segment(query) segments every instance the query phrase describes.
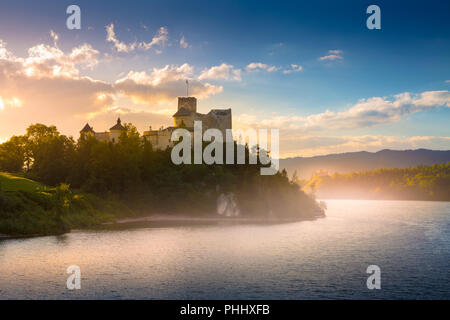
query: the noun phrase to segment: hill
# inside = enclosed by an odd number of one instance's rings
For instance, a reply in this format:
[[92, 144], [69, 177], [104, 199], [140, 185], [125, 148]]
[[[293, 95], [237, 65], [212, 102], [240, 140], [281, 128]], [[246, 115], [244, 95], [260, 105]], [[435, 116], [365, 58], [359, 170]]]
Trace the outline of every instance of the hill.
[[315, 172], [319, 170], [327, 170], [329, 174], [336, 173], [348, 173], [354, 171], [364, 171], [385, 168], [406, 168], [415, 167], [421, 165], [429, 165], [450, 162], [450, 150], [444, 151], [439, 151], [423, 149], [398, 151], [385, 149], [374, 153], [364, 151], [311, 157], [300, 157], [280, 159], [280, 167], [286, 169], [291, 176], [296, 169], [298, 178], [305, 179], [310, 179]]
[[[14, 137], [0, 145], [0, 171], [19, 173], [15, 175], [2, 174], [4, 191], [0, 185], [0, 233], [14, 234], [47, 233], [63, 232], [67, 229], [93, 225], [106, 220], [112, 220], [120, 215], [130, 216], [122, 206], [135, 213], [144, 215], [161, 214], [200, 217], [209, 217], [218, 215], [251, 219], [268, 218], [282, 221], [291, 220], [313, 219], [325, 210], [320, 204], [301, 190], [297, 184], [289, 179], [285, 171], [270, 175], [261, 175], [262, 163], [226, 165], [216, 164], [206, 165], [175, 164], [172, 160], [172, 148], [154, 149], [150, 141], [142, 138], [134, 126], [126, 123], [117, 141], [113, 142], [100, 141], [91, 135], [82, 135], [78, 141], [60, 134], [56, 127], [39, 124], [29, 126], [25, 135]], [[245, 147], [245, 159], [249, 159], [251, 150]], [[225, 163], [225, 151], [222, 156], [219, 162]], [[234, 143], [235, 155], [238, 146]]]
[[377, 200], [420, 200], [443, 201], [450, 201], [450, 162], [443, 164], [437, 164], [430, 166], [420, 166], [415, 168], [395, 169], [381, 169], [343, 174], [338, 173], [325, 176], [316, 176], [311, 179], [303, 186], [303, 190], [314, 194], [321, 199], [354, 199]]
[[126, 207], [117, 201], [102, 199], [93, 195], [74, 191], [70, 189], [68, 185], [63, 184], [57, 187], [50, 187], [38, 182], [8, 173], [0, 172], [0, 236], [4, 234], [16, 236], [32, 235], [60, 234], [75, 228], [95, 226], [103, 222], [108, 222], [126, 216], [133, 216], [132, 212]]
[[0, 182], [1, 190], [7, 192], [20, 191], [20, 190], [28, 192], [33, 192], [44, 191], [48, 188], [42, 184], [37, 182], [17, 175], [13, 175], [8, 173], [0, 172]]

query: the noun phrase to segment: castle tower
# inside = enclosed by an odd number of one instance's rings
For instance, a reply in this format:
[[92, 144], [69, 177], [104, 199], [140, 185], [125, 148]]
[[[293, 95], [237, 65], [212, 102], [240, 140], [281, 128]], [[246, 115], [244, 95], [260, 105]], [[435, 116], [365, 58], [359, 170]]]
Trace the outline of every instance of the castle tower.
[[80, 136], [91, 135], [95, 135], [95, 133], [93, 129], [93, 127], [92, 127], [87, 123], [84, 127], [80, 132]]
[[121, 125], [121, 121], [120, 116], [117, 120], [117, 124], [110, 128], [110, 133], [109, 138], [111, 142], [115, 143], [119, 141], [119, 139], [121, 132], [125, 130], [125, 126], [124, 128], [122, 124]]
[[194, 113], [197, 112], [197, 99], [194, 97], [178, 97], [178, 110], [180, 110], [182, 108], [186, 109], [187, 111], [194, 112]]
[[122, 126], [120, 116], [117, 120], [116, 126], [115, 124], [114, 126], [110, 128], [110, 131], [113, 132], [115, 131], [120, 133], [121, 131], [125, 130], [125, 127]]

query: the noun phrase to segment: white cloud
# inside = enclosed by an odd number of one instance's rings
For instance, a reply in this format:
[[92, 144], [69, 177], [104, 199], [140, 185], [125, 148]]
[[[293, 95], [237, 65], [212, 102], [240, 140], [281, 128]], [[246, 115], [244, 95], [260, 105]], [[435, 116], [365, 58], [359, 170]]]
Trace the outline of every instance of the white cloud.
[[186, 48], [190, 47], [190, 46], [183, 35], [180, 40], [179, 43], [180, 47], [182, 48]]
[[185, 79], [189, 80], [189, 87], [190, 93], [200, 99], [216, 94], [222, 91], [224, 87], [202, 82], [193, 75], [193, 67], [186, 63], [180, 66], [167, 65], [160, 69], [155, 68], [150, 72], [139, 72], [131, 71], [123, 78], [116, 81], [114, 88], [124, 95], [131, 98], [136, 103], [154, 103], [164, 101], [170, 101], [175, 99], [183, 92], [185, 92]]
[[174, 113], [174, 109], [170, 110], [169, 114], [164, 114], [152, 111], [142, 110], [136, 110], [129, 108], [114, 106], [107, 109], [92, 116], [89, 120], [89, 124], [94, 127], [94, 130], [100, 132], [106, 130], [111, 127], [119, 116], [124, 122], [131, 123], [137, 127], [138, 131], [142, 133], [144, 131], [149, 130], [149, 126], [151, 126], [155, 129], [163, 125], [168, 126], [173, 125], [173, 120], [170, 116]]
[[143, 48], [141, 49], [147, 50], [157, 45], [163, 47], [168, 39], [168, 32], [167, 28], [161, 26], [157, 33], [152, 39], [149, 43], [142, 42], [139, 44], [139, 48]]
[[305, 117], [289, 115], [281, 116], [277, 116], [265, 119], [247, 115], [241, 115], [237, 119], [243, 126], [282, 128], [301, 132], [335, 130], [343, 130], [365, 128], [399, 121], [409, 115], [417, 112], [426, 111], [445, 106], [450, 107], [450, 94], [448, 90], [442, 91], [429, 91], [418, 94], [402, 93], [394, 96], [390, 99], [379, 97], [374, 97], [366, 99], [362, 99], [357, 103], [345, 111], [337, 112], [327, 110], [324, 112], [310, 115]]
[[57, 43], [59, 39], [58, 33], [57, 35], [53, 30], [50, 30], [50, 35], [53, 40], [54, 46], [57, 47]]
[[[138, 42], [136, 41], [132, 43], [127, 44], [119, 40], [116, 35], [114, 29], [114, 24], [111, 23], [110, 25], [106, 26], [106, 30], [107, 34], [106, 41], [108, 42], [112, 42], [117, 52], [124, 52], [126, 53], [131, 52], [138, 48], [145, 50], [148, 50], [155, 46], [164, 47], [168, 39], [168, 30], [164, 27], [160, 27], [155, 35], [150, 42]], [[161, 49], [156, 49], [159, 51]]]
[[13, 54], [9, 51], [6, 48], [7, 43], [0, 39], [0, 59], [11, 60], [15, 58]]
[[328, 52], [329, 54], [325, 56], [319, 57], [318, 60], [321, 61], [326, 61], [341, 60], [343, 59], [342, 55], [343, 51], [341, 50], [329, 50]]
[[220, 64], [222, 65], [214, 66], [208, 69], [204, 69], [198, 78], [200, 80], [208, 79], [217, 80], [228, 80], [241, 81], [241, 69], [236, 69], [231, 65], [224, 63]]
[[135, 42], [128, 44], [125, 43], [118, 40], [115, 33], [114, 28], [114, 24], [111, 23], [110, 25], [106, 26], [107, 35], [106, 40], [108, 42], [112, 42], [114, 45], [115, 49], [119, 52], [128, 52], [133, 51], [137, 47], [137, 43]]
[[332, 54], [339, 55], [343, 53], [343, 51], [341, 50], [329, 50], [329, 53]]
[[278, 70], [278, 68], [274, 66], [269, 65], [259, 62], [252, 62], [246, 66], [246, 70], [249, 72], [255, 71], [259, 71], [263, 70], [269, 72], [273, 72]]
[[283, 74], [288, 74], [296, 72], [299, 72], [303, 70], [303, 67], [299, 65], [295, 64], [291, 64], [290, 69], [284, 70], [283, 69]]

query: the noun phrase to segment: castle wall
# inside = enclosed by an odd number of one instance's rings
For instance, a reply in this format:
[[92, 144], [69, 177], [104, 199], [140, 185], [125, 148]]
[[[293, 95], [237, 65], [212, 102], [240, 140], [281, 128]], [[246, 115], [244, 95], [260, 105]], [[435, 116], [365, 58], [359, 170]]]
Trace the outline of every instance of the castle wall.
[[194, 125], [194, 121], [199, 120], [201, 120], [201, 116], [200, 115], [195, 113], [191, 113], [190, 115], [186, 116], [178, 116], [174, 117], [174, 126], [178, 127], [181, 126], [182, 122], [183, 122], [186, 127], [193, 127]]
[[121, 131], [117, 130], [112, 130], [111, 132], [110, 130], [109, 141], [110, 141], [114, 143], [117, 143], [119, 140], [119, 136], [120, 138]]
[[171, 139], [172, 131], [174, 130], [169, 130], [169, 128], [167, 128], [163, 130], [158, 130], [146, 131], [143, 136], [146, 141], [149, 141], [154, 149], [166, 149], [167, 146], [171, 146], [172, 144]]
[[205, 117], [203, 123], [204, 121], [204, 127], [211, 128], [215, 128], [220, 130], [221, 131], [224, 138], [225, 140], [226, 134], [226, 129], [232, 129], [232, 118], [231, 109], [221, 110], [216, 110], [218, 109], [214, 110], [211, 110]]
[[110, 141], [110, 133], [108, 132], [96, 132], [95, 134], [95, 138], [100, 141], [106, 142]]

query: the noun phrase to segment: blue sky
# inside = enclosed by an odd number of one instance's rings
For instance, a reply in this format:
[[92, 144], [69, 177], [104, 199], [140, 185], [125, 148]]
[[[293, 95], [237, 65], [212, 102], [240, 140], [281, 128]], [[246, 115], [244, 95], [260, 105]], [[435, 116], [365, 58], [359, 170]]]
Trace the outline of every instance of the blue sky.
[[[75, 64], [77, 78], [86, 77], [112, 84], [128, 75], [130, 71], [150, 73], [154, 69], [161, 70], [167, 65], [175, 67], [187, 64], [193, 69], [192, 81], [199, 81], [198, 90], [205, 90], [205, 82], [222, 90], [205, 91], [199, 103], [200, 111], [206, 112], [212, 107], [233, 107], [234, 124], [244, 126], [265, 125], [280, 126], [285, 155], [309, 155], [365, 149], [373, 151], [385, 148], [417, 148], [450, 149], [449, 129], [450, 41], [449, 2], [435, 1], [206, 1], [3, 1], [0, 5], [0, 39], [6, 43], [6, 49], [18, 57], [27, 58], [29, 48], [40, 44], [53, 45], [50, 29], [58, 35], [57, 48], [68, 55], [74, 47], [87, 44], [97, 51], [95, 64], [86, 69]], [[126, 121], [127, 112], [132, 112], [140, 130], [147, 123], [170, 125], [170, 112], [175, 110], [174, 99], [179, 86], [172, 87], [167, 84], [163, 89], [170, 91], [159, 102], [147, 93], [138, 96], [134, 88], [122, 86], [120, 93], [101, 88], [113, 99], [106, 105], [93, 107], [91, 112], [77, 113], [68, 106], [66, 118], [75, 117], [76, 121], [62, 118], [64, 112], [43, 111], [37, 120], [55, 124], [65, 133], [76, 136], [78, 128], [87, 120], [103, 131], [120, 111]], [[113, 24], [116, 40], [126, 45], [151, 41], [162, 26], [167, 32], [167, 40], [147, 50], [136, 49], [120, 53], [111, 41], [106, 41], [106, 26]], [[354, 112], [346, 113], [361, 100], [380, 96], [385, 102], [363, 107], [380, 116], [366, 122], [355, 118]], [[65, 9], [71, 3], [81, 7], [82, 30], [67, 30]], [[367, 30], [365, 9], [373, 3], [381, 7], [381, 30]], [[394, 95], [409, 93], [413, 96], [400, 112], [390, 110], [386, 102], [396, 102]], [[0, 129], [0, 139], [23, 132], [28, 123], [7, 127], [5, 122], [4, 130]], [[226, 64], [230, 77], [200, 76], [204, 71]], [[0, 87], [0, 95], [4, 101], [11, 101], [11, 89]], [[436, 92], [423, 103], [420, 95], [427, 92]], [[6, 120], [7, 108], [0, 112], [0, 125]], [[329, 120], [321, 120], [328, 110], [336, 114]], [[31, 100], [18, 98], [26, 109]], [[251, 63], [260, 63], [261, 68], [248, 69]], [[239, 77], [231, 78], [234, 70], [240, 70]], [[15, 120], [14, 113], [24, 113], [14, 110], [7, 116]], [[133, 84], [144, 85], [133, 77]], [[315, 115], [321, 119], [303, 119]], [[164, 90], [153, 86], [147, 90]], [[182, 36], [185, 42], [180, 46]]]

